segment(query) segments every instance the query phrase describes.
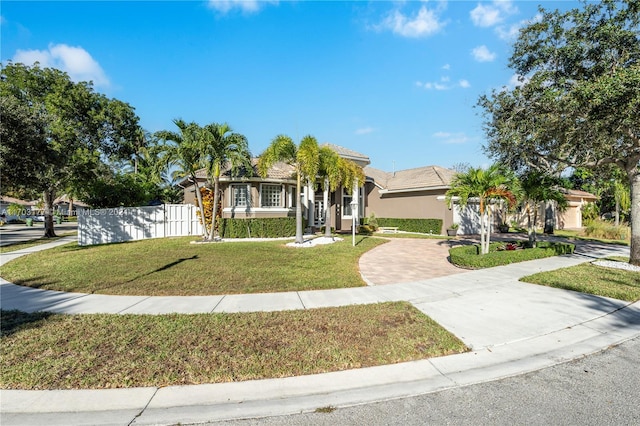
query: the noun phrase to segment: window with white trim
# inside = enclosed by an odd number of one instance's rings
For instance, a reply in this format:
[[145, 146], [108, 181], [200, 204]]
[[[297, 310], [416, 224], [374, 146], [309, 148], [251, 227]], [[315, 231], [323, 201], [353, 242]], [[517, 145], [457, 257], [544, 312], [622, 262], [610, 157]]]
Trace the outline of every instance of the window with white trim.
[[231, 207], [246, 207], [250, 206], [250, 191], [248, 185], [231, 185]]
[[282, 207], [282, 185], [263, 184], [260, 186], [261, 200], [261, 207]]
[[352, 214], [352, 208], [350, 203], [352, 202], [352, 192], [346, 188], [343, 188], [342, 205], [342, 216], [345, 216], [350, 217]]

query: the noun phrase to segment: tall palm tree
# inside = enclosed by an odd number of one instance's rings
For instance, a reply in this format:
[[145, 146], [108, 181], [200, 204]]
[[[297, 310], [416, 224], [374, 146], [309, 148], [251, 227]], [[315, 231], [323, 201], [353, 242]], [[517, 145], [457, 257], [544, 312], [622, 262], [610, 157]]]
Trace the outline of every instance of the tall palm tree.
[[296, 233], [295, 242], [299, 244], [303, 243], [302, 218], [302, 207], [300, 202], [301, 186], [303, 180], [311, 179], [315, 180], [319, 170], [319, 149], [317, 141], [313, 136], [308, 135], [303, 138], [297, 147], [291, 138], [285, 135], [278, 135], [273, 139], [271, 143], [261, 155], [258, 162], [258, 171], [263, 178], [267, 176], [268, 170], [277, 162], [282, 161], [294, 167], [296, 175], [296, 194], [297, 198], [296, 207]]
[[[356, 181], [360, 182], [364, 182], [365, 176], [362, 168], [352, 161], [341, 157], [332, 149], [326, 145], [319, 148], [319, 167], [318, 174], [322, 181], [323, 190], [335, 191], [340, 186], [347, 188], [353, 188]], [[324, 205], [325, 225], [325, 237], [331, 237], [331, 227], [330, 206], [328, 202]]]
[[205, 221], [202, 196], [196, 173], [197, 171], [205, 166], [206, 154], [206, 139], [202, 128], [194, 122], [188, 123], [181, 119], [175, 119], [174, 123], [178, 128], [178, 132], [170, 131], [160, 131], [155, 134], [160, 140], [173, 142], [175, 144], [167, 146], [166, 157], [167, 164], [178, 168], [176, 171], [176, 176], [186, 177], [193, 183], [198, 203], [198, 208], [203, 228], [203, 238], [208, 238], [209, 233]]
[[460, 206], [463, 207], [467, 205], [470, 199], [476, 199], [479, 204], [480, 222], [481, 254], [485, 254], [489, 252], [490, 233], [489, 216], [489, 210], [488, 205], [491, 201], [503, 199], [508, 201], [510, 205], [515, 204], [516, 199], [512, 190], [515, 184], [515, 178], [498, 164], [494, 164], [487, 169], [477, 168], [470, 167], [467, 171], [455, 175], [451, 183], [451, 187], [446, 194], [447, 201], [451, 205], [454, 197], [457, 197]]
[[239, 133], [234, 133], [231, 128], [227, 123], [211, 123], [204, 127], [205, 136], [207, 140], [206, 147], [206, 154], [207, 172], [209, 179], [213, 180], [214, 201], [212, 208], [212, 229], [209, 235], [209, 239], [217, 239], [217, 232], [218, 206], [220, 198], [219, 188], [220, 178], [222, 168], [226, 165], [230, 166], [232, 175], [236, 174], [237, 170], [241, 168], [248, 172], [252, 172], [251, 159], [251, 155], [249, 150], [247, 138]]
[[537, 219], [540, 203], [545, 202], [554, 202], [561, 211], [567, 208], [567, 201], [565, 196], [560, 190], [561, 181], [557, 178], [537, 171], [531, 171], [520, 178], [520, 190], [527, 216], [528, 236], [530, 246], [535, 247], [537, 242], [536, 229]]

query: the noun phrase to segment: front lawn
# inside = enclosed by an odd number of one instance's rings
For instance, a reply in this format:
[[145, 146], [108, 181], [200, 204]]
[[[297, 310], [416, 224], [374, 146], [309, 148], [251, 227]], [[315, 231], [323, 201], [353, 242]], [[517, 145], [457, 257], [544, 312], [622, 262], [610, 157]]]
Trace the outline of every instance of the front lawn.
[[295, 376], [402, 362], [464, 352], [468, 350], [463, 343], [407, 302], [390, 303], [297, 311], [227, 314], [169, 315], [65, 315], [42, 313], [29, 314], [16, 311], [2, 311], [0, 357], [0, 389], [17, 389], [120, 388], [125, 387], [185, 385]]
[[21, 257], [3, 266], [2, 277], [13, 283], [40, 288], [72, 292], [127, 295], [211, 295], [295, 291], [364, 286], [358, 267], [358, 259], [363, 253], [386, 241], [381, 239], [357, 236], [356, 246], [352, 247], [351, 238], [332, 244], [307, 248], [286, 247], [286, 241], [212, 243], [208, 244], [190, 244], [194, 237], [155, 239], [126, 243], [81, 247], [74, 243]]
[[[571, 267], [539, 273], [521, 278], [521, 281], [525, 282], [570, 290], [623, 300], [631, 302], [640, 300], [640, 272], [636, 272], [594, 265], [595, 264], [587, 263]], [[618, 258], [614, 260], [624, 260]], [[625, 261], [629, 261], [628, 257]]]

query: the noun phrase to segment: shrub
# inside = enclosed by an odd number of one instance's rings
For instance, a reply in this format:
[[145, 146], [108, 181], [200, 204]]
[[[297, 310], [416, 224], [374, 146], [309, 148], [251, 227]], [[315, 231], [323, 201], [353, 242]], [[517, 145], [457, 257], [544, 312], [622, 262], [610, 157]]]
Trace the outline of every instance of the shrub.
[[281, 218], [251, 218], [247, 219], [227, 218], [220, 219], [218, 223], [221, 238], [269, 238], [288, 237], [295, 236], [296, 230], [296, 225], [295, 218], [291, 217], [283, 217]]
[[625, 225], [616, 226], [612, 223], [597, 219], [595, 220], [587, 221], [584, 232], [585, 236], [596, 238], [615, 240], [626, 240], [630, 239], [630, 228]]
[[383, 218], [377, 218], [377, 226], [382, 227], [396, 227], [400, 230], [408, 232], [414, 232], [430, 234], [441, 234], [442, 232], [443, 223], [442, 219], [421, 219]]
[[375, 231], [377, 228], [371, 225], [360, 225], [358, 228], [358, 234], [363, 235], [372, 235]]
[[466, 246], [454, 247], [449, 250], [450, 256], [450, 261], [457, 266], [465, 268], [476, 269], [491, 267], [565, 254], [572, 254], [576, 246], [568, 243], [552, 242], [538, 242], [536, 248], [526, 248], [526, 242], [510, 242], [508, 243], [494, 243], [490, 244], [490, 252], [484, 255], [480, 255], [480, 247], [478, 244]]

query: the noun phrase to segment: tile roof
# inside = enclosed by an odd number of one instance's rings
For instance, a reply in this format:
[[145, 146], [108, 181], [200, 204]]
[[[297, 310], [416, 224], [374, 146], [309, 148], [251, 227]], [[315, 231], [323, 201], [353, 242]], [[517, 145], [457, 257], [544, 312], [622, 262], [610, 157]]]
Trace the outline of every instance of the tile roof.
[[599, 197], [591, 193], [585, 191], [579, 190], [570, 189], [566, 189], [561, 192], [564, 192], [567, 196], [572, 197], [579, 197], [589, 199], [597, 200]]
[[364, 169], [366, 175], [374, 180], [380, 186], [385, 190], [389, 192], [432, 189], [449, 187], [451, 180], [456, 172], [452, 170], [437, 166], [427, 166], [423, 167], [393, 172], [386, 172], [370, 167]]
[[371, 163], [369, 157], [361, 153], [336, 145], [329, 143], [324, 143], [320, 146], [325, 146], [330, 148], [334, 150], [339, 155], [344, 158], [366, 162], [367, 164]]

